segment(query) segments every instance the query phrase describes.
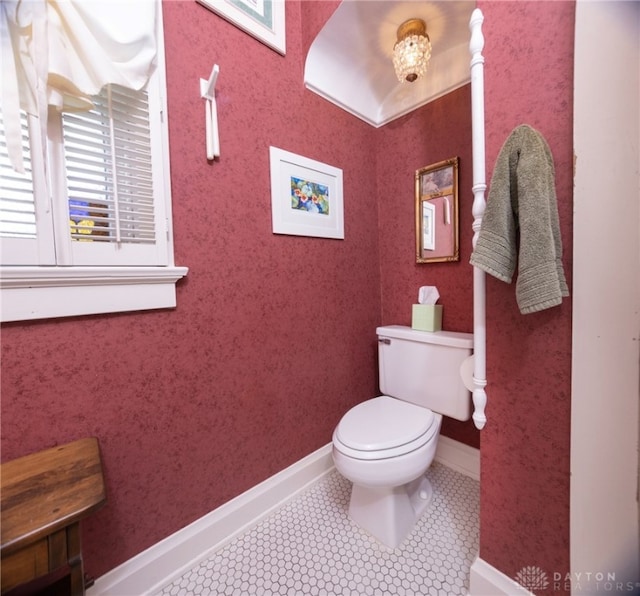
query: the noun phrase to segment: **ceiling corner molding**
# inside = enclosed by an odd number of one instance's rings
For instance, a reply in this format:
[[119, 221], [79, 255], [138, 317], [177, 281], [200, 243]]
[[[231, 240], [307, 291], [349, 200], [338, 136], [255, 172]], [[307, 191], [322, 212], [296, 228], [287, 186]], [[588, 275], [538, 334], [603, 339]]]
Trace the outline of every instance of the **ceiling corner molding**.
[[[476, 3], [470, 1], [448, 2], [420, 2], [389, 0], [344, 0], [319, 33], [311, 45], [305, 62], [304, 81], [306, 88], [374, 127], [378, 128], [470, 82], [469, 20]], [[416, 17], [424, 19], [433, 47], [433, 53], [426, 76], [413, 83], [400, 83], [395, 76], [391, 56], [398, 25], [408, 19]]]

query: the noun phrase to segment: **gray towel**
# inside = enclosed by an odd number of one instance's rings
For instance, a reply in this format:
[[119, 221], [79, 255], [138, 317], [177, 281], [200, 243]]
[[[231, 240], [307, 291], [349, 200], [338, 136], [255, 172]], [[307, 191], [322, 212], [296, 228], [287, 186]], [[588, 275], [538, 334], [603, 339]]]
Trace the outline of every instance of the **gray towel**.
[[[503, 145], [495, 165], [479, 235], [470, 260], [471, 264], [510, 284], [517, 263], [516, 299], [522, 315], [557, 306], [569, 293], [562, 265], [562, 247], [556, 197], [554, 163], [549, 147], [542, 135], [528, 125], [520, 125], [513, 131]], [[519, 251], [517, 247], [517, 233], [519, 229]]]

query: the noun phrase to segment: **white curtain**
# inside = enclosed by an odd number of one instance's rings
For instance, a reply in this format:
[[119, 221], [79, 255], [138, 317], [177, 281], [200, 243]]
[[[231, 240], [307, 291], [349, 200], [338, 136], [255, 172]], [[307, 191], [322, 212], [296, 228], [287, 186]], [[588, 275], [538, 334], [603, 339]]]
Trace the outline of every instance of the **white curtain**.
[[39, 117], [41, 130], [46, 131], [47, 110], [50, 105], [60, 110], [86, 110], [92, 107], [90, 96], [97, 94], [106, 84], [117, 84], [137, 91], [145, 86], [155, 67], [157, 50], [156, 25], [161, 0], [0, 0], [0, 29], [2, 81], [1, 99], [4, 124], [10, 158], [15, 169], [23, 172], [19, 113], [20, 109]]

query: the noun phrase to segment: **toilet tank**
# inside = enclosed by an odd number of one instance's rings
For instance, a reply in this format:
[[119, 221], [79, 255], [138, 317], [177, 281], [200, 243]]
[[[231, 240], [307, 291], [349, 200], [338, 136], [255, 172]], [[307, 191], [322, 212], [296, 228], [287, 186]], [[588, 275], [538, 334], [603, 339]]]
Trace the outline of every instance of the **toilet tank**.
[[379, 375], [380, 389], [383, 394], [428, 408], [440, 414], [460, 420], [468, 420], [471, 415], [471, 394], [464, 385], [460, 371], [460, 367], [465, 359], [472, 354], [473, 335], [469, 333], [451, 332], [446, 331], [432, 332], [419, 331], [405, 326], [386, 326], [377, 328], [379, 357]]

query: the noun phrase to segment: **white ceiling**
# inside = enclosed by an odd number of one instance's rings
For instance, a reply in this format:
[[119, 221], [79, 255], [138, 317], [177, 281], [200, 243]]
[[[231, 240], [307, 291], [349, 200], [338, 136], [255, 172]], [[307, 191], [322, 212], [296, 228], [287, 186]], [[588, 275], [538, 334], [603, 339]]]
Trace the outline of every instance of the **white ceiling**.
[[[404, 0], [344, 0], [329, 19], [312, 44], [306, 59], [304, 79], [306, 87], [375, 127], [381, 126], [465, 84], [470, 82], [469, 21], [476, 2], [466, 0], [446, 0], [431, 2]], [[392, 60], [392, 51], [398, 26], [408, 18], [423, 18], [432, 44], [432, 56], [426, 76], [412, 83], [400, 83], [395, 76]]]

